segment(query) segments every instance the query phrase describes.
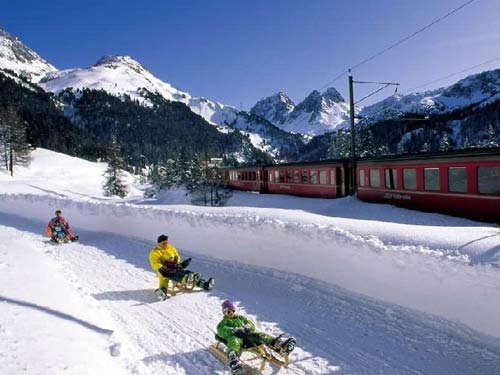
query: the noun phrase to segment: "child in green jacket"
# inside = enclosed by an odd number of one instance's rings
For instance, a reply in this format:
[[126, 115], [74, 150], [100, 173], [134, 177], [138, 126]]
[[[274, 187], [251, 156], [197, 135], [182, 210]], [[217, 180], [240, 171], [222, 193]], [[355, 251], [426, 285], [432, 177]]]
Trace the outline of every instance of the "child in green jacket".
[[227, 300], [222, 303], [222, 310], [224, 317], [221, 322], [217, 325], [217, 335], [226, 342], [227, 352], [229, 360], [229, 365], [232, 375], [242, 375], [243, 373], [241, 361], [239, 359], [242, 349], [243, 343], [246, 341], [254, 345], [265, 344], [279, 351], [283, 351], [289, 353], [295, 348], [296, 340], [292, 337], [285, 339], [282, 335], [275, 337], [263, 332], [256, 331], [255, 324], [249, 319], [242, 315], [237, 315], [234, 302]]

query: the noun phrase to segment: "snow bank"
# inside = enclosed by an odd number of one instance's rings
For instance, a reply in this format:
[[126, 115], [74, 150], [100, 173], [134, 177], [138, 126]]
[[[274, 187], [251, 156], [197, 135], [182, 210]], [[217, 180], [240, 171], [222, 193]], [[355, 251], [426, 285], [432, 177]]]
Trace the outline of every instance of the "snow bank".
[[168, 233], [173, 243], [180, 249], [226, 260], [233, 260], [252, 265], [269, 267], [322, 280], [368, 296], [438, 315], [462, 323], [492, 336], [500, 337], [500, 279], [498, 269], [487, 265], [470, 265], [461, 257], [446, 256], [422, 247], [409, 245], [390, 246], [373, 237], [356, 235], [332, 225], [309, 224], [259, 216], [252, 212], [241, 210], [233, 213], [215, 208], [176, 206], [170, 208], [89, 201], [82, 201], [27, 194], [0, 194], [0, 211], [40, 220], [47, 221], [56, 208], [62, 209], [74, 228], [114, 233], [139, 238], [153, 242], [159, 233]]

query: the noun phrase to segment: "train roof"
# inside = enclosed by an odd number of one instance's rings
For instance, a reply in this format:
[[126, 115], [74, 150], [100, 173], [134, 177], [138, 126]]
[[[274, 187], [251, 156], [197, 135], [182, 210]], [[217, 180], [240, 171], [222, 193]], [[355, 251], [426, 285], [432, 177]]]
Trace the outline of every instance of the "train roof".
[[[356, 158], [356, 162], [362, 164], [376, 162], [400, 162], [430, 160], [444, 160], [468, 158], [500, 159], [500, 147], [492, 148], [473, 148], [462, 150], [439, 152], [424, 152], [413, 154], [388, 155], [368, 157]], [[266, 164], [242, 167], [221, 167], [221, 169], [242, 170], [246, 170], [268, 168], [277, 168], [296, 167], [316, 165], [338, 164], [342, 164], [346, 165], [350, 163], [350, 158], [342, 158], [340, 159], [329, 159], [317, 161], [313, 161], [295, 162], [279, 164]]]
[[500, 147], [496, 147], [492, 148], [473, 148], [462, 150], [439, 152], [425, 152], [414, 154], [389, 155], [359, 158], [356, 161], [361, 164], [375, 162], [394, 162], [398, 161], [402, 162], [409, 161], [419, 161], [459, 159], [468, 158], [500, 159]]

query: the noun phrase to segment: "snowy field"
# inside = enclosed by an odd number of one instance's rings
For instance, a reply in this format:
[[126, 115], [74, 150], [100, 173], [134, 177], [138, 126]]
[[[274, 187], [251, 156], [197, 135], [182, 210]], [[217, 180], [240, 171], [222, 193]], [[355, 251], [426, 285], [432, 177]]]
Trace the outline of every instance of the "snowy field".
[[[155, 200], [141, 198], [141, 186], [129, 175], [130, 194], [125, 201], [104, 197], [101, 189], [104, 166], [40, 149], [34, 152], [30, 168], [19, 168], [14, 179], [0, 171], [0, 302], [0, 374], [228, 374], [225, 365], [208, 352], [216, 325], [221, 318], [220, 303], [231, 298], [267, 332], [292, 334], [299, 341], [288, 369], [268, 368], [264, 374], [486, 374], [500, 374], [500, 232], [497, 226], [456, 218], [362, 203], [353, 198], [326, 200], [236, 192], [225, 208], [193, 207], [180, 190], [167, 193]], [[157, 279], [149, 267], [148, 255], [159, 233], [166, 233], [184, 256], [193, 256], [192, 268], [218, 280], [214, 291], [179, 295], [164, 302], [156, 301], [152, 292]], [[61, 208], [82, 241], [59, 246], [49, 244], [42, 230], [57, 208]]]

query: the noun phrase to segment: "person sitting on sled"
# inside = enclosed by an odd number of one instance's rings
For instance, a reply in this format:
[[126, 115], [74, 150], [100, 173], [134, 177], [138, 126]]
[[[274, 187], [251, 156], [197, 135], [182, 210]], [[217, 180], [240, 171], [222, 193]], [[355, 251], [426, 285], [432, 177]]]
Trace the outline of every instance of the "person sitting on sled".
[[228, 364], [232, 375], [239, 375], [243, 374], [243, 369], [242, 364], [239, 358], [241, 354], [243, 345], [245, 341], [257, 345], [264, 344], [269, 346], [279, 352], [283, 352], [287, 354], [291, 353], [295, 347], [296, 341], [294, 337], [286, 338], [281, 335], [275, 337], [266, 333], [256, 331], [255, 325], [251, 320], [244, 316], [236, 313], [236, 307], [233, 301], [225, 300], [222, 305], [223, 318], [217, 326], [217, 336], [225, 342], [227, 355], [229, 360]]
[[78, 236], [73, 234], [70, 228], [69, 222], [62, 216], [62, 211], [58, 209], [55, 212], [55, 217], [51, 219], [46, 227], [46, 231], [47, 235], [51, 238], [51, 241], [58, 242], [61, 240], [61, 237], [67, 237], [70, 241], [74, 241], [78, 240]]
[[163, 299], [167, 297], [167, 291], [169, 280], [177, 282], [181, 282], [185, 276], [189, 277], [191, 275], [195, 278], [196, 286], [200, 287], [206, 290], [211, 290], [214, 285], [214, 279], [203, 280], [199, 274], [186, 270], [191, 261], [191, 258], [187, 258], [181, 262], [181, 258], [175, 246], [168, 242], [168, 235], [162, 234], [157, 238], [157, 246], [151, 250], [149, 258], [152, 269], [156, 272], [159, 280], [159, 286], [155, 293], [158, 297]]

